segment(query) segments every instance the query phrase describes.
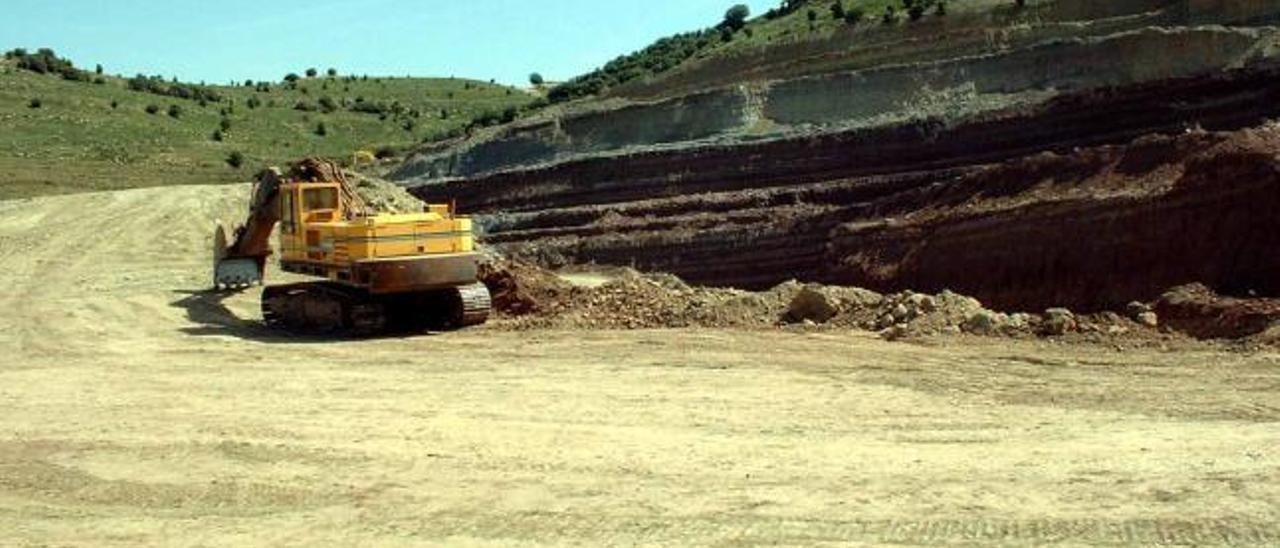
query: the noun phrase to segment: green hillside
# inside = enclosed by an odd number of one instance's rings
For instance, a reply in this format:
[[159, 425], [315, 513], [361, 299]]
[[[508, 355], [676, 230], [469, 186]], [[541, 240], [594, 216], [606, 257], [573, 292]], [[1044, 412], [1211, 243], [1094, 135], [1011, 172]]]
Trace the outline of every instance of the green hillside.
[[[148, 78], [140, 88], [182, 88], [173, 95], [188, 95], [184, 90], [195, 90], [206, 99], [184, 98], [131, 89], [129, 79], [80, 70], [65, 76], [53, 70], [44, 75], [19, 66], [20, 58], [0, 59], [0, 199], [47, 194], [174, 184], [214, 183], [247, 180], [265, 164], [277, 164], [311, 154], [349, 160], [356, 150], [387, 151], [458, 133], [473, 122], [508, 118], [537, 99], [524, 91], [481, 82], [455, 79], [350, 77], [345, 75], [302, 77], [295, 82], [253, 83], [249, 86], [198, 86]], [[238, 169], [227, 160], [237, 152], [244, 159]]]
[[643, 49], [617, 58], [598, 69], [575, 78], [551, 90], [550, 97], [553, 102], [564, 102], [590, 96], [654, 96], [673, 83], [687, 93], [691, 88], [716, 86], [739, 80], [740, 72], [762, 63], [795, 61], [804, 56], [838, 56], [847, 51], [865, 48], [868, 40], [883, 40], [887, 37], [926, 38], [941, 23], [957, 14], [1002, 12], [1013, 18], [1033, 15], [1033, 6], [1046, 2], [1030, 0], [1022, 6], [1015, 0], [783, 0], [780, 7], [738, 22], [731, 20], [732, 9], [725, 14], [725, 19], [705, 28], [660, 39]]

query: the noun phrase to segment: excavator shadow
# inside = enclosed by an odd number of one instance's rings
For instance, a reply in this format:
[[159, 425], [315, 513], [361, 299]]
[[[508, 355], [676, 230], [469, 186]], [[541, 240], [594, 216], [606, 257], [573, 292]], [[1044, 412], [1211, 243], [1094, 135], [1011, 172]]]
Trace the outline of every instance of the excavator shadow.
[[[247, 319], [238, 315], [226, 305], [226, 301], [237, 294], [233, 292], [206, 290], [176, 290], [173, 292], [181, 297], [170, 304], [184, 310], [188, 318], [195, 326], [184, 327], [179, 330], [191, 336], [228, 336], [257, 342], [280, 343], [335, 343], [353, 340], [352, 338], [339, 335], [330, 336], [292, 333], [270, 328], [257, 319]], [[391, 332], [372, 337], [361, 337], [365, 340], [372, 338], [382, 339], [429, 335], [433, 333], [400, 333]]]

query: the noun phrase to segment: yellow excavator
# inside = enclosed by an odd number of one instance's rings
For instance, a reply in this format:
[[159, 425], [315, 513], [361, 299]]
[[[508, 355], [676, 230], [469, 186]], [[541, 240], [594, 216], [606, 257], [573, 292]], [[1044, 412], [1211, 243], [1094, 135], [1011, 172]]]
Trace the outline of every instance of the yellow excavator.
[[214, 235], [214, 289], [220, 291], [238, 291], [263, 282], [267, 260], [273, 254], [269, 239], [279, 225], [279, 263], [283, 271], [317, 277], [318, 281], [264, 287], [261, 304], [265, 324], [296, 332], [367, 336], [390, 332], [435, 329], [456, 329], [486, 322], [491, 306], [489, 291], [477, 278], [479, 254], [475, 251], [471, 219], [457, 215], [451, 205], [426, 204], [421, 213], [381, 214], [371, 210], [352, 187], [338, 166], [325, 160], [308, 159], [295, 164], [287, 174], [273, 168], [263, 172], [254, 186], [247, 220], [229, 235], [219, 222]]

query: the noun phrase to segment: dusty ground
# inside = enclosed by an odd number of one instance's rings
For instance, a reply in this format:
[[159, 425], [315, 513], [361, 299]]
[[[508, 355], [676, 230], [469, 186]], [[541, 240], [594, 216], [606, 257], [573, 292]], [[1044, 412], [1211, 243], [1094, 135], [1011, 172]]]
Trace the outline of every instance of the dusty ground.
[[1106, 347], [970, 338], [931, 339], [927, 344], [892, 344], [862, 333], [749, 330], [594, 332], [478, 330], [438, 336], [335, 343], [279, 339], [254, 327], [254, 294], [221, 301], [198, 293], [208, 282], [208, 237], [214, 217], [233, 218], [246, 187], [183, 187], [0, 203], [0, 545], [370, 545], [522, 545], [1155, 544], [1277, 544], [1280, 532], [1280, 354], [1218, 352], [1207, 347], [1119, 352]]

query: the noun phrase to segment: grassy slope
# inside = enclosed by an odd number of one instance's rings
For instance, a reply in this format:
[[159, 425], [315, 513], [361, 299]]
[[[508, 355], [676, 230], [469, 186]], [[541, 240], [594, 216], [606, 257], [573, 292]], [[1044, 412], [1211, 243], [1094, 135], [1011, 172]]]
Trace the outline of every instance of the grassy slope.
[[[349, 159], [354, 151], [386, 145], [408, 145], [461, 126], [481, 112], [529, 103], [534, 98], [520, 91], [482, 83], [448, 79], [385, 78], [351, 82], [323, 78], [302, 80], [296, 91], [274, 84], [269, 94], [242, 87], [217, 87], [234, 104], [231, 129], [221, 143], [210, 138], [222, 119], [220, 110], [233, 105], [229, 100], [201, 107], [197, 102], [127, 90], [123, 80], [108, 77], [106, 86], [64, 81], [58, 77], [19, 70], [0, 59], [0, 199], [48, 194], [173, 184], [212, 183], [248, 180], [263, 164], [277, 164], [309, 154]], [[329, 114], [293, 110], [299, 99], [314, 102], [324, 94], [338, 101], [358, 98], [385, 103], [396, 101], [421, 112], [412, 131], [403, 129], [405, 119], [339, 110]], [[242, 152], [247, 160], [241, 169], [233, 169], [224, 161], [233, 150]], [[184, 112], [177, 120], [165, 114], [169, 106], [177, 104]], [[252, 110], [245, 105], [250, 96], [257, 96], [264, 105]], [[151, 116], [143, 110], [151, 103], [160, 107], [160, 113]], [[41, 109], [28, 108], [32, 97], [43, 101]], [[315, 135], [319, 122], [326, 124], [327, 136]], [[451, 111], [448, 119], [441, 119], [441, 108]]]
[[[670, 71], [626, 84], [610, 91], [607, 95], [651, 97], [662, 94], [667, 84], [675, 84], [674, 93], [688, 93], [693, 89], [726, 85], [742, 78], [737, 72], [746, 67], [773, 64], [787, 65], [789, 61], [798, 61], [799, 54], [830, 58], [829, 62], [814, 63], [815, 59], [806, 59], [804, 68], [797, 66], [787, 76], [847, 69], [842, 59], [851, 52], [864, 49], [868, 43], [913, 39], [927, 39], [927, 34], [936, 31], [938, 23], [954, 20], [957, 15], [1006, 9], [1012, 6], [1012, 0], [950, 0], [947, 4], [948, 16], [940, 19], [930, 7], [921, 22], [909, 22], [901, 0], [841, 0], [846, 10], [861, 8], [865, 16], [856, 26], [834, 18], [831, 10], [832, 0], [813, 0], [811, 6], [773, 19], [760, 16], [749, 21], [746, 30], [736, 33], [730, 42], [715, 41]], [[897, 24], [885, 26], [881, 19], [890, 5], [896, 9]], [[808, 15], [810, 8], [816, 13], [816, 19], [811, 22]], [[1048, 3], [1031, 0], [1032, 5]]]

